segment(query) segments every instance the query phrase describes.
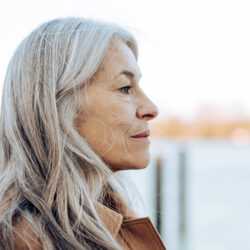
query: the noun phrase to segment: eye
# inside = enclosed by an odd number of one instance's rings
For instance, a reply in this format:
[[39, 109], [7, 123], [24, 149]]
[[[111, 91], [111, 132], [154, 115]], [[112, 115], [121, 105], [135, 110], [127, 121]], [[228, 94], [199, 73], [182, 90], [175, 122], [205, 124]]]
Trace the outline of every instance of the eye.
[[126, 94], [129, 94], [129, 90], [133, 87], [131, 86], [127, 85], [129, 86], [125, 86], [119, 89], [120, 91]]

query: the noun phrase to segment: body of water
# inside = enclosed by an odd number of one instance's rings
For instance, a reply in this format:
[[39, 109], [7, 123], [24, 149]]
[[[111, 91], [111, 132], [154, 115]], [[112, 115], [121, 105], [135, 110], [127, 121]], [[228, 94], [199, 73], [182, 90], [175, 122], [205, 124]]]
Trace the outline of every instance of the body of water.
[[[250, 249], [250, 198], [249, 194], [250, 188], [250, 144], [246, 145], [235, 145], [231, 141], [221, 140], [197, 140], [184, 143], [172, 139], [160, 140], [153, 140], [151, 148], [152, 154], [152, 160], [150, 166], [144, 170], [134, 171], [130, 171], [130, 174], [135, 181], [144, 201], [148, 213], [154, 222], [156, 213], [155, 200], [157, 195], [155, 191], [155, 158], [159, 156], [163, 159], [163, 168], [162, 179], [163, 183], [161, 192], [163, 200], [161, 215], [162, 227], [162, 236], [169, 250], [236, 250], [234, 249], [246, 250]], [[180, 152], [185, 152], [185, 160], [186, 180], [184, 196], [184, 206], [180, 194]], [[185, 208], [185, 213], [184, 220], [180, 222], [181, 214], [180, 216], [181, 206]], [[181, 225], [184, 226], [181, 232]]]

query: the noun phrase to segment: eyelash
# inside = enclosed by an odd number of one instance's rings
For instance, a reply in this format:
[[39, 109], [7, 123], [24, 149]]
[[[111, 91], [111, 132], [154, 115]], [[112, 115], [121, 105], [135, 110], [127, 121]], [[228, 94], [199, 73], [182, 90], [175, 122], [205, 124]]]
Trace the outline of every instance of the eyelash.
[[125, 86], [119, 89], [119, 90], [125, 94], [129, 94], [129, 90], [133, 87], [131, 86], [127, 85], [129, 86]]

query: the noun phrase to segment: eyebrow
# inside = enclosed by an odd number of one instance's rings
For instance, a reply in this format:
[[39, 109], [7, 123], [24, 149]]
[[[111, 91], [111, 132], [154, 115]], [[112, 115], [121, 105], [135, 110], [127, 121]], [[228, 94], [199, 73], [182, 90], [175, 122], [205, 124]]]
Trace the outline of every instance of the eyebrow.
[[[135, 75], [134, 73], [130, 71], [125, 70], [123, 71], [119, 74], [124, 75], [131, 79], [134, 79]], [[139, 75], [139, 78], [141, 78], [141, 75]]]

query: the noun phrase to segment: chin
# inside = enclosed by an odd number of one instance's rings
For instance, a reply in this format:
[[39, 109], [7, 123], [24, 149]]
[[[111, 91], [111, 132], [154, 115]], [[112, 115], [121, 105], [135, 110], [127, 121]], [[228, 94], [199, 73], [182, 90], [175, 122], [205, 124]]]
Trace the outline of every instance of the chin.
[[103, 157], [102, 158], [102, 159], [114, 173], [115, 172], [122, 170], [135, 170], [144, 169], [149, 165], [150, 161], [150, 154], [149, 150], [137, 150], [130, 154], [124, 154], [124, 150], [122, 153], [118, 154], [117, 150], [114, 154], [108, 155], [108, 154]]
[[141, 159], [139, 158], [138, 157], [131, 161], [127, 161], [120, 163], [112, 165], [111, 168], [113, 172], [124, 170], [135, 170], [144, 169], [149, 165], [150, 161], [150, 157], [148, 156]]

